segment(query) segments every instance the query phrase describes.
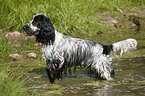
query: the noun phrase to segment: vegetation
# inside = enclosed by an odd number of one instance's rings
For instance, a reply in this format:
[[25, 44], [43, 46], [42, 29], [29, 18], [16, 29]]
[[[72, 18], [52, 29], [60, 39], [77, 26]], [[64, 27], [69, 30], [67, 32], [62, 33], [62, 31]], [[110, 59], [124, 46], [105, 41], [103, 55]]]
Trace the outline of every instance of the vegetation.
[[4, 64], [0, 69], [0, 92], [1, 96], [20, 96], [20, 95], [24, 96], [27, 94], [22, 92], [22, 87], [23, 89], [26, 80], [25, 79], [23, 80], [19, 79], [23, 76], [17, 76], [16, 70], [9, 70], [9, 66], [8, 66]]
[[[1, 3], [0, 10], [0, 22], [1, 20], [0, 25], [3, 30], [8, 30], [10, 31], [17, 30], [21, 31], [22, 29], [21, 27], [28, 22], [29, 22], [34, 14], [43, 13], [48, 15], [51, 19], [57, 29], [58, 30], [63, 33], [69, 35], [74, 35], [86, 32], [90, 34], [94, 34], [100, 30], [111, 30], [110, 26], [107, 26], [102, 24], [98, 22], [101, 18], [99, 14], [104, 11], [108, 11], [112, 13], [110, 15], [114, 16], [116, 14], [112, 14], [116, 12], [117, 12], [116, 8], [114, 7], [115, 5], [122, 9], [127, 10], [134, 7], [143, 7], [145, 2], [144, 0], [96, 0], [39, 0], [41, 1], [35, 0], [0, 0], [0, 5]], [[117, 14], [120, 18], [124, 15], [120, 14]]]
[[[3, 56], [3, 57], [7, 56], [10, 52], [11, 44], [12, 42], [8, 40], [5, 39], [4, 36], [1, 36], [0, 39], [0, 57]], [[2, 35], [2, 34], [1, 33], [1, 35]]]

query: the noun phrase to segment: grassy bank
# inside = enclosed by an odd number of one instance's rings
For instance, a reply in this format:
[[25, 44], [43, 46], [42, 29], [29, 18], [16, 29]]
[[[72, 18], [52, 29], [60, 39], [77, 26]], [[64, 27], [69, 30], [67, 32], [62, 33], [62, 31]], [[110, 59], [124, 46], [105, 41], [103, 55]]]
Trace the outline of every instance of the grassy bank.
[[[29, 22], [34, 14], [41, 13], [48, 14], [58, 31], [68, 35], [75, 35], [83, 33], [95, 34], [96, 33], [100, 30], [106, 31], [108, 30], [112, 30], [110, 26], [109, 25], [107, 26], [103, 24], [99, 23], [99, 21], [102, 17], [101, 18], [100, 13], [106, 11], [110, 12], [112, 17], [116, 15], [120, 18], [124, 16], [121, 14], [116, 10], [114, 6], [116, 5], [120, 8], [124, 10], [129, 10], [132, 8], [136, 7], [140, 7], [140, 8], [144, 6], [145, 2], [144, 0], [90, 0], [45, 0], [41, 1], [35, 0], [0, 0], [0, 25], [3, 30], [12, 31], [17, 30], [21, 31], [22, 29], [21, 27], [25, 24]], [[117, 15], [116, 12], [118, 12], [118, 13]]]

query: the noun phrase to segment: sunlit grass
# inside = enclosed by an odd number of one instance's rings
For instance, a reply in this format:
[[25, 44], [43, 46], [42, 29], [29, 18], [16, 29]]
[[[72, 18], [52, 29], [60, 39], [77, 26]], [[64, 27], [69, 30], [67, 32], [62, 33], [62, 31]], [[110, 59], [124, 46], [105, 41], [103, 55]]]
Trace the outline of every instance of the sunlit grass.
[[22, 81], [21, 78], [23, 76], [17, 76], [16, 70], [9, 70], [9, 66], [4, 64], [0, 69], [0, 92], [1, 96], [26, 96], [27, 93], [23, 93], [22, 89], [24, 86], [26, 79], [22, 78], [24, 79]]
[[[1, 26], [3, 30], [11, 30], [9, 31], [18, 30], [22, 31], [22, 26], [30, 21], [33, 15], [40, 13], [43, 13], [49, 15], [49, 16], [57, 29], [59, 31], [65, 34], [70, 35], [75, 35], [83, 33], [95, 34], [97, 31], [102, 30], [111, 30], [111, 28], [108, 24], [108, 26], [101, 24], [98, 22], [100, 19], [99, 14], [104, 11], [108, 11], [111, 12], [112, 17], [113, 12], [116, 12], [116, 10], [114, 6], [115, 5], [119, 6], [122, 9], [127, 10], [131, 8], [141, 6], [139, 7], [144, 6], [145, 1], [143, 0], [117, 0], [38, 0], [0, 0], [0, 13], [1, 11], [0, 17], [1, 15], [0, 21], [1, 19], [0, 26]], [[123, 17], [122, 14], [118, 13], [119, 18]]]
[[15, 42], [17, 42], [17, 38], [16, 40], [15, 38], [11, 40], [7, 39], [6, 39], [5, 35], [7, 34], [3, 34], [5, 33], [0, 31], [1, 36], [0, 37], [0, 58], [4, 58], [9, 56], [9, 54], [18, 53], [16, 54], [21, 53], [21, 50], [15, 47], [14, 46]]
[[[11, 41], [5, 39], [4, 35], [0, 37], [0, 56], [3, 57], [7, 56], [10, 52], [10, 50], [12, 43]], [[2, 34], [1, 33], [1, 35], [2, 35]]]
[[19, 67], [19, 66], [14, 69], [11, 68], [11, 65], [7, 65], [11, 63], [6, 63], [6, 62], [4, 63], [0, 62], [0, 66], [1, 64], [0, 69], [0, 96], [39, 96], [39, 93], [36, 93], [32, 88], [30, 93], [29, 87], [28, 89], [25, 85], [29, 80], [28, 79], [29, 77], [27, 76], [23, 76], [25, 75], [21, 73], [20, 75], [18, 71]]

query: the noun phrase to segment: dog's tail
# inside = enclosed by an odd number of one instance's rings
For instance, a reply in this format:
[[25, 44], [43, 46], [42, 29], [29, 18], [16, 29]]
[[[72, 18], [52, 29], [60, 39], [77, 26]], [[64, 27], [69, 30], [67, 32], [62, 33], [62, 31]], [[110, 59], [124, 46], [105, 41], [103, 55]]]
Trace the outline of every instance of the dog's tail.
[[132, 38], [125, 40], [114, 43], [110, 45], [106, 45], [102, 47], [105, 49], [103, 51], [104, 54], [109, 55], [107, 54], [112, 53], [116, 55], [117, 52], [120, 51], [120, 55], [122, 55], [124, 53], [131, 52], [129, 51], [136, 50], [137, 45], [137, 41], [134, 39], [130, 39]]

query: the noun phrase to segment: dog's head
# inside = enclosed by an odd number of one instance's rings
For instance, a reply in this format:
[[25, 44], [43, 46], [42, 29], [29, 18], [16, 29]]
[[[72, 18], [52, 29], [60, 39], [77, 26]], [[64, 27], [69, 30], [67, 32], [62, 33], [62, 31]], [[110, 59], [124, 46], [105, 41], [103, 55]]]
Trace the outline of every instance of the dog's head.
[[29, 23], [23, 26], [24, 31], [30, 36], [35, 35], [36, 37], [36, 41], [41, 42], [43, 44], [47, 44], [51, 42], [52, 43], [53, 43], [55, 35], [55, 29], [50, 19], [47, 15], [43, 14], [36, 14], [38, 15], [34, 15], [32, 21]]

